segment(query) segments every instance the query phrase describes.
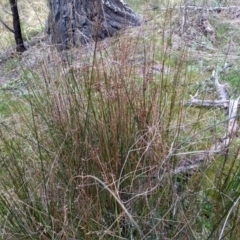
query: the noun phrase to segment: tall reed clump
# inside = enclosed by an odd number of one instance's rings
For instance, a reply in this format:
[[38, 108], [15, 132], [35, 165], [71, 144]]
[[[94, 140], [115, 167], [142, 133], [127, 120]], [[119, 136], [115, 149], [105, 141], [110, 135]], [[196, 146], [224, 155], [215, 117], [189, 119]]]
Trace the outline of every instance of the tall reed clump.
[[176, 135], [171, 129], [171, 121], [181, 118], [182, 103], [179, 99], [176, 86], [182, 65], [181, 60], [177, 61], [173, 76], [170, 72], [154, 74], [153, 69], [154, 53], [157, 50], [153, 44], [149, 46], [151, 51], [142, 51], [144, 60], [141, 66], [134, 66], [131, 62], [130, 56], [138, 49], [138, 39], [132, 42], [122, 39], [107, 51], [94, 49], [92, 53], [85, 53], [85, 58], [81, 59], [77, 71], [73, 66], [61, 64], [56, 71], [42, 67], [44, 79], [26, 69], [23, 78], [28, 92], [21, 100], [17, 123], [13, 126], [3, 122], [1, 130], [2, 150], [1, 159], [3, 176], [1, 180], [2, 185], [1, 208], [2, 215], [7, 214], [4, 224], [5, 233], [20, 238], [26, 236], [30, 239], [40, 238], [45, 239], [90, 239], [99, 237], [106, 238], [138, 236], [142, 237], [150, 231], [149, 227], [144, 225], [148, 223], [151, 212], [147, 208], [144, 195], [158, 190], [151, 188], [151, 179], [155, 177], [158, 169], [163, 165], [171, 139]]
[[[117, 39], [105, 49], [96, 43], [88, 52], [75, 49], [69, 51], [65, 61], [51, 69], [43, 64], [41, 73], [37, 74], [29, 70], [24, 70], [23, 79], [28, 93], [18, 98], [18, 111], [10, 118], [1, 122], [0, 136], [1, 140], [0, 159], [1, 163], [0, 212], [1, 235], [3, 239], [202, 239], [213, 236], [220, 236], [220, 229], [226, 230], [225, 234], [234, 233], [240, 214], [232, 214], [231, 210], [234, 206], [231, 201], [224, 200], [228, 207], [218, 213], [214, 203], [222, 196], [215, 193], [220, 189], [229, 197], [229, 189], [236, 188], [239, 181], [234, 159], [226, 171], [224, 160], [222, 166], [227, 175], [214, 184], [216, 192], [210, 192], [212, 182], [207, 181], [207, 169], [195, 174], [190, 180], [184, 175], [172, 175], [170, 170], [177, 166], [179, 159], [177, 153], [197, 150], [199, 146], [209, 146], [212, 139], [206, 131], [200, 131], [204, 128], [208, 112], [199, 109], [194, 112], [184, 107], [187, 91], [188, 81], [192, 81], [187, 71], [185, 59], [187, 55], [184, 49], [175, 56], [171, 49], [171, 44], [163, 36], [161, 44], [151, 41], [143, 43], [137, 38], [126, 37]], [[141, 60], [131, 58], [141, 51]], [[71, 58], [77, 55], [81, 56], [77, 64]], [[236, 203], [238, 189], [231, 195]], [[58, 55], [55, 51], [48, 53], [53, 57]], [[219, 206], [223, 207], [222, 202], [218, 202]], [[232, 215], [225, 219], [228, 213]]]

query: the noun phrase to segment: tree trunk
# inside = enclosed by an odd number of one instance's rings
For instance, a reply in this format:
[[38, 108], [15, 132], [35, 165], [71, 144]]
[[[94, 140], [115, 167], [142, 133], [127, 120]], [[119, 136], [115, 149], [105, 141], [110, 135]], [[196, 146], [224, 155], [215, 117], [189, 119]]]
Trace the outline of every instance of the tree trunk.
[[50, 11], [47, 22], [47, 33], [49, 34], [51, 41], [55, 44], [59, 45], [60, 48], [68, 48], [71, 44], [75, 45], [84, 44], [92, 40], [97, 41], [112, 36], [117, 31], [127, 26], [138, 26], [141, 22], [141, 18], [122, 0], [49, 0], [49, 9]]
[[16, 51], [19, 52], [24, 52], [26, 49], [24, 45], [23, 39], [22, 36], [20, 24], [20, 20], [18, 10], [17, 3], [16, 1], [18, 0], [9, 0], [12, 13], [13, 19], [13, 25], [15, 41], [17, 46], [16, 47]]

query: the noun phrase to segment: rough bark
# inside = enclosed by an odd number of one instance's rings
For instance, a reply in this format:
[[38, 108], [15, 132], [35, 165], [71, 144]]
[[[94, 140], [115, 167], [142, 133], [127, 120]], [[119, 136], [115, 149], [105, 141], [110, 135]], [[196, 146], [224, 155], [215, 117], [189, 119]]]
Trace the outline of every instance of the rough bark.
[[16, 47], [16, 51], [19, 52], [24, 52], [26, 49], [24, 45], [24, 41], [23, 41], [21, 29], [20, 24], [20, 20], [18, 10], [17, 4], [16, 0], [9, 0], [10, 5], [12, 13], [13, 19], [13, 25], [15, 41], [17, 46]]
[[58, 44], [62, 48], [68, 47], [72, 44], [75, 45], [84, 44], [92, 40], [101, 40], [107, 37], [113, 36], [115, 32], [127, 26], [136, 26], [141, 24], [141, 18], [122, 0], [49, 0], [49, 14], [47, 22], [47, 32], [49, 35], [51, 40], [54, 44]]

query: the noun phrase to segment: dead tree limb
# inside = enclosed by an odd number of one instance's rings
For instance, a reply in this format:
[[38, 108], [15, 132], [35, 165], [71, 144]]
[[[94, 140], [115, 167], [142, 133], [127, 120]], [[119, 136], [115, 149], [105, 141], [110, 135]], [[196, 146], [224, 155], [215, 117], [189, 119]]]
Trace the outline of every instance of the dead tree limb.
[[[223, 11], [227, 11], [232, 12], [240, 11], [240, 8], [238, 6], [222, 7], [215, 7], [199, 6], [195, 6], [187, 5], [185, 6], [177, 6], [169, 7], [172, 9], [188, 10], [197, 11], [204, 11], [215, 12], [219, 13]], [[150, 4], [151, 10], [165, 10], [169, 9], [170, 8], [163, 7], [158, 6], [156, 5]]]
[[[208, 107], [224, 107], [229, 105], [229, 101], [231, 100], [203, 100], [192, 98], [192, 99], [186, 102], [185, 105], [186, 106], [191, 106]], [[240, 107], [240, 102], [238, 106]]]
[[193, 170], [197, 168], [204, 162], [210, 159], [214, 156], [218, 154], [225, 153], [228, 149], [234, 136], [237, 136], [239, 127], [237, 120], [238, 117], [237, 112], [240, 105], [240, 96], [236, 99], [232, 100], [228, 100], [228, 93], [226, 89], [226, 84], [219, 83], [217, 71], [213, 71], [212, 76], [213, 81], [219, 96], [219, 100], [203, 100], [197, 99], [197, 93], [193, 96], [191, 96], [191, 100], [187, 101], [187, 105], [196, 106], [204, 106], [211, 107], [209, 106], [219, 107], [223, 107], [228, 110], [228, 117], [226, 120], [226, 131], [222, 138], [216, 140], [208, 150], [202, 151], [200, 153], [188, 154], [188, 157], [182, 158], [178, 165], [172, 172], [173, 174], [182, 173], [186, 173]]

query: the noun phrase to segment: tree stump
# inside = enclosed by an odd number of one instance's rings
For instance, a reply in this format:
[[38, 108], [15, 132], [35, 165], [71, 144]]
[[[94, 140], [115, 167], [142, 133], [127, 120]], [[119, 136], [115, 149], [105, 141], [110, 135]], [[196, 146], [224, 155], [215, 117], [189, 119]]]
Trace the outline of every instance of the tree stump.
[[50, 37], [51, 42], [58, 45], [61, 48], [67, 48], [72, 45], [78, 45], [87, 43], [93, 40], [96, 41], [101, 40], [107, 37], [111, 37], [115, 32], [128, 26], [137, 26], [141, 24], [141, 18], [122, 0], [53, 0], [49, 0], [49, 14], [47, 22], [47, 32]]

